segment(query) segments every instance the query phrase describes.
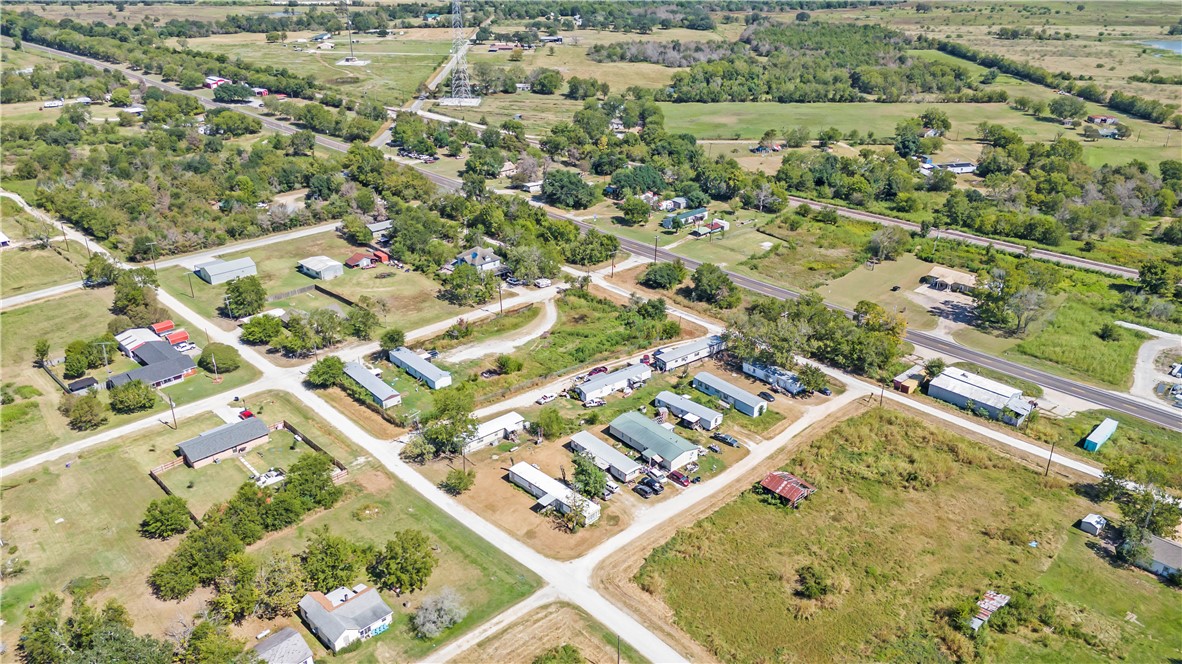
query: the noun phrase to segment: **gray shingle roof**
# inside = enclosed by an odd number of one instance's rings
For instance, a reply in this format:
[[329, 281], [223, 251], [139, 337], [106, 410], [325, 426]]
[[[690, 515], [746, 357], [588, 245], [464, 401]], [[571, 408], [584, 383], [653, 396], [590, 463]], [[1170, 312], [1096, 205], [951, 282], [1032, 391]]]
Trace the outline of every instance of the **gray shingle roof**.
[[377, 399], [383, 402], [399, 395], [398, 391], [377, 377], [358, 362], [348, 362], [344, 368], [344, 373], [367, 390]]
[[[327, 642], [334, 643], [347, 631], [360, 630], [379, 621], [392, 612], [375, 589], [369, 588], [355, 594], [347, 588], [338, 588], [326, 596], [320, 593], [310, 593], [304, 596], [298, 604], [308, 622], [317, 630], [318, 635]], [[348, 595], [348, 599], [342, 602], [333, 600]], [[326, 608], [325, 603], [332, 605], [332, 609]]]
[[252, 648], [260, 659], [267, 664], [300, 664], [312, 658], [313, 654], [303, 637], [294, 629], [290, 627], [285, 627]]
[[196, 437], [178, 444], [178, 448], [190, 462], [196, 462], [255, 439], [268, 435], [269, 429], [265, 423], [258, 417], [251, 417], [244, 420], [225, 424], [205, 432]]
[[196, 366], [191, 357], [178, 351], [165, 341], [154, 341], [145, 343], [135, 348], [133, 355], [146, 366], [113, 376], [108, 380], [112, 386], [119, 386], [139, 379], [149, 385], [182, 375]]

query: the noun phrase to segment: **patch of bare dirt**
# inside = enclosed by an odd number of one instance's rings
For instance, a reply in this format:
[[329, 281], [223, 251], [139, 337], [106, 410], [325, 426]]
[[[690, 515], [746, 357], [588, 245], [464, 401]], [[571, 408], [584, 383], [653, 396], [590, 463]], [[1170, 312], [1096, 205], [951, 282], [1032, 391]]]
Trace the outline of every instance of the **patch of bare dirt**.
[[[554, 603], [539, 608], [458, 656], [456, 662], [495, 662], [499, 664], [529, 663], [548, 649], [565, 644], [574, 645], [586, 661], [595, 664], [605, 664], [617, 662], [616, 649], [604, 639], [606, 629], [576, 607], [563, 603]], [[631, 661], [623, 657], [622, 661]]]

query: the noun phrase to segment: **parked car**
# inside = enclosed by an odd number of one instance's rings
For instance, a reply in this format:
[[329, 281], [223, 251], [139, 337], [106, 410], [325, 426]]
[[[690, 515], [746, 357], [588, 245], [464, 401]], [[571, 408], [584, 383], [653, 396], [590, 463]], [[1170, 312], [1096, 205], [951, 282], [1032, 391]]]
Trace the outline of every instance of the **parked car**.
[[646, 499], [650, 498], [655, 493], [652, 489], [647, 486], [643, 484], [637, 484], [633, 489], [634, 492]]
[[535, 402], [539, 405], [543, 405], [555, 400], [557, 397], [557, 395], [548, 393], [540, 396]]
[[588, 372], [587, 376], [588, 378], [609, 372], [606, 366], [600, 366], [594, 368]]
[[717, 454], [721, 454], [721, 449], [718, 445], [714, 444], [710, 444], [708, 447], [709, 450]]
[[692, 478], [691, 483], [693, 484], [697, 484], [701, 482], [702, 481], [702, 477], [700, 476], [696, 476]]
[[647, 365], [651, 364], [652, 360], [651, 356], [649, 354], [645, 354], [641, 359], [641, 363]]
[[762, 391], [757, 395], [764, 400], [770, 402], [774, 402], [776, 399], [774, 395], [767, 391]]
[[728, 434], [717, 432], [710, 437], [713, 439], [733, 447], [740, 447], [741, 445], [739, 441], [734, 437]]
[[538, 288], [544, 288], [548, 287], [552, 285], [552, 281], [550, 279], [542, 277], [544, 278], [539, 278], [534, 281], [534, 286]]
[[195, 349], [196, 348], [195, 344], [185, 341], [187, 342], [182, 342], [175, 345], [174, 346], [175, 349], [180, 352], [187, 352]]
[[657, 481], [650, 477], [643, 477], [638, 485], [648, 487], [654, 494], [660, 495], [664, 489], [660, 482]]
[[500, 372], [494, 369], [488, 369], [481, 372], [480, 377], [483, 379], [490, 379], [500, 375]]
[[830, 396], [833, 394], [832, 393], [831, 389], [827, 387], [824, 387], [817, 391], [819, 391], [819, 393], [825, 396]]
[[688, 487], [690, 484], [690, 478], [679, 471], [674, 471], [669, 474], [669, 479], [683, 487]]
[[614, 482], [610, 480], [606, 480], [605, 485], [605, 490], [610, 493], [614, 493], [620, 491], [620, 486]]
[[900, 290], [902, 288], [898, 285], [896, 285], [891, 287], [891, 292], [896, 292]]
[[429, 359], [432, 360], [436, 359], [439, 355], [438, 351], [432, 349], [425, 351]]
[[238, 416], [240, 420], [245, 420], [254, 417], [253, 412], [248, 409], [244, 409], [238, 412]]
[[515, 287], [523, 285], [524, 281], [515, 277], [511, 277], [505, 280], [508, 286]]
[[589, 408], [600, 407], [605, 405], [607, 403], [602, 399], [598, 398], [594, 398], [583, 402], [584, 407]]

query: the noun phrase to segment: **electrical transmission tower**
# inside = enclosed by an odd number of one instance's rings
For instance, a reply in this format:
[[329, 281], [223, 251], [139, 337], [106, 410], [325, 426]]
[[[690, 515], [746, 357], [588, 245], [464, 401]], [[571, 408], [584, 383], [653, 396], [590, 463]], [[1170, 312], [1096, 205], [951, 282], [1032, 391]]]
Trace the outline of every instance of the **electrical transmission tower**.
[[440, 100], [440, 105], [453, 106], [478, 106], [482, 100], [473, 94], [470, 81], [466, 55], [469, 44], [469, 39], [464, 28], [462, 10], [462, 0], [452, 0], [452, 40], [451, 57], [452, 63], [450, 96]]

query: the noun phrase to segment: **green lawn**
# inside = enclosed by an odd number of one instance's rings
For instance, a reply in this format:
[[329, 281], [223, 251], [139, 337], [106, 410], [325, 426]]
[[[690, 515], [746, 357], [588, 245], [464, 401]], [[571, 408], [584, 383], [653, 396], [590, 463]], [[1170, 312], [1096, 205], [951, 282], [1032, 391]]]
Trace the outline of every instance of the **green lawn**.
[[30, 245], [6, 249], [0, 255], [0, 296], [7, 297], [65, 283], [80, 281], [87, 258], [85, 247], [72, 241], [60, 242], [53, 242], [50, 248], [40, 249]]
[[[1044, 484], [1039, 475], [990, 452], [978, 444], [894, 411], [875, 409], [849, 419], [798, 453], [786, 468], [816, 485], [819, 490], [794, 511], [749, 490], [698, 524], [683, 529], [649, 556], [635, 578], [642, 588], [662, 599], [672, 609], [674, 621], [723, 662], [757, 661], [770, 655], [776, 660], [820, 662], [858, 660], [945, 661], [946, 652], [968, 660], [1015, 661], [1004, 654], [1020, 650], [1028, 660], [1065, 661], [1056, 654], [1065, 649], [1133, 661], [1160, 661], [1175, 652], [1173, 634], [1182, 614], [1175, 592], [1137, 572], [1112, 567], [1085, 547], [1072, 531], [1074, 522], [1094, 508], [1068, 488]], [[1015, 594], [1030, 592], [1051, 625], [1102, 626], [1098, 647], [1090, 652], [1082, 641], [1045, 628], [1031, 610], [1001, 609], [1023, 624], [1009, 634], [991, 630], [987, 639], [970, 640], [957, 619], [950, 624], [939, 616], [975, 601], [989, 589]], [[1101, 590], [1129, 585], [1146, 598], [1146, 618], [1135, 624], [1123, 621], [1125, 607], [1137, 602]], [[800, 576], [807, 566], [819, 570], [828, 591], [815, 600], [801, 596]], [[1062, 585], [1086, 568], [1089, 580], [1069, 592]]]
[[1096, 334], [1102, 324], [1116, 320], [1116, 316], [1069, 297], [1052, 315], [1043, 329], [1015, 346], [1011, 353], [1051, 363], [1080, 377], [1107, 387], [1127, 389], [1131, 382], [1137, 352], [1146, 336], [1133, 330], [1122, 330], [1120, 338], [1114, 341], [1104, 341]]

